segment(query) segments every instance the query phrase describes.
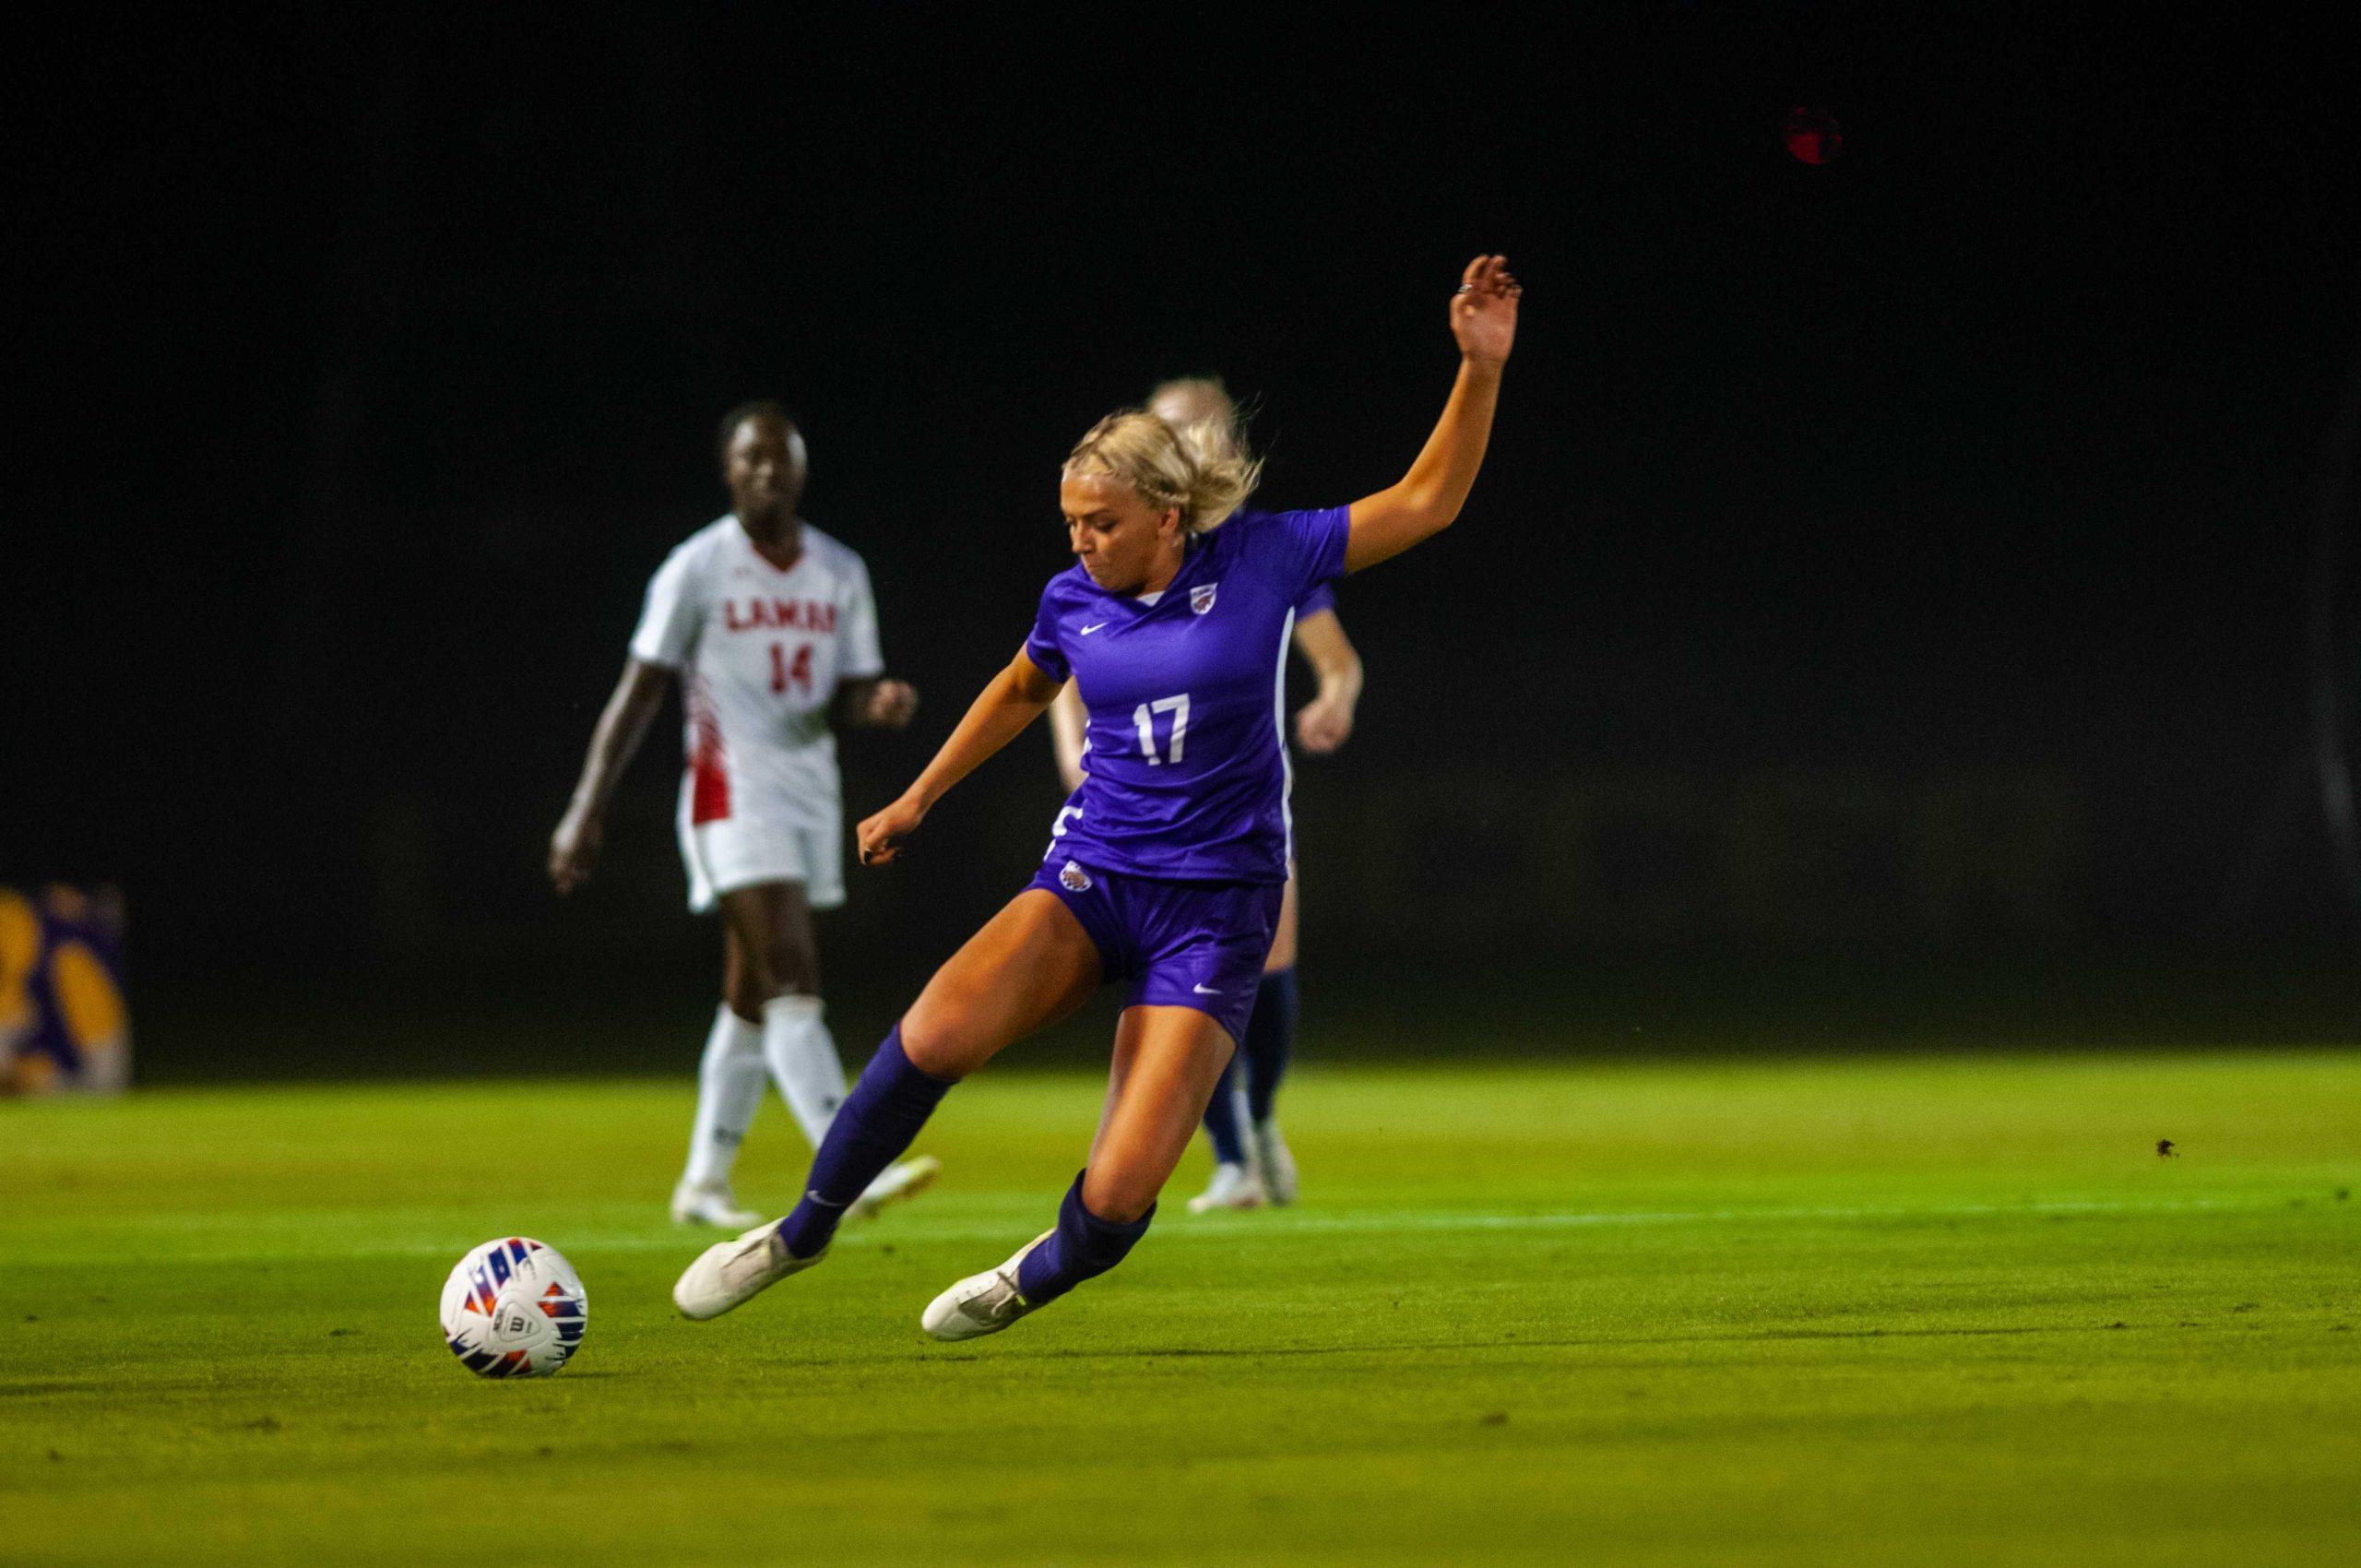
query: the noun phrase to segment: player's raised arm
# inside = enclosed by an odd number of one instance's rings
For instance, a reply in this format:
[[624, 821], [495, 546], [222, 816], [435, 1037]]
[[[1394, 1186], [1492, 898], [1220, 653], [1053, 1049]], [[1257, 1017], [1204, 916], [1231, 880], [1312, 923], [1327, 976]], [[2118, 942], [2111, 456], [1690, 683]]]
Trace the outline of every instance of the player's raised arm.
[[1451, 304], [1451, 327], [1463, 358], [1444, 413], [1402, 481], [1352, 505], [1345, 565], [1348, 573], [1362, 570], [1411, 548], [1449, 526], [1456, 517], [1481, 467], [1489, 437], [1502, 370], [1513, 344], [1521, 290], [1501, 255], [1484, 255], [1470, 262]]
[[557, 892], [568, 894], [587, 879], [599, 857], [603, 838], [603, 816], [619, 779], [635, 754], [673, 678], [673, 671], [633, 657], [627, 663], [598, 721], [575, 790], [551, 843], [548, 870]]
[[1042, 671], [1022, 649], [1009, 665], [984, 688], [930, 764], [898, 800], [858, 825], [857, 840], [860, 861], [866, 865], [884, 864], [896, 858], [900, 841], [914, 832], [931, 805], [969, 772], [1002, 749], [1048, 707], [1063, 683]]

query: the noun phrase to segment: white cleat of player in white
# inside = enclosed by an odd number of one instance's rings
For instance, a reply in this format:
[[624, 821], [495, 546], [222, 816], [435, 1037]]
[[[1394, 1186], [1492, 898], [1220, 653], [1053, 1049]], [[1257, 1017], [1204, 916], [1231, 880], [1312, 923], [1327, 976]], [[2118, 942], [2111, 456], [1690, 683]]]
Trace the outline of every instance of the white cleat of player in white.
[[1018, 1291], [1018, 1268], [1023, 1259], [1056, 1233], [1052, 1230], [1036, 1238], [997, 1268], [962, 1279], [936, 1297], [921, 1315], [923, 1332], [939, 1340], [956, 1341], [975, 1338], [1001, 1331], [1036, 1309], [1036, 1303], [1027, 1302]]
[[1294, 1203], [1298, 1195], [1297, 1166], [1274, 1117], [1254, 1123], [1250, 1136], [1264, 1194], [1271, 1205], [1284, 1206]]
[[1243, 1163], [1217, 1162], [1206, 1189], [1188, 1201], [1187, 1211], [1192, 1215], [1225, 1209], [1251, 1209], [1262, 1206], [1266, 1201], [1266, 1193], [1263, 1182], [1252, 1169]]
[[670, 1203], [670, 1219], [677, 1225], [704, 1225], [740, 1230], [757, 1223], [764, 1218], [758, 1213], [740, 1206], [728, 1182], [695, 1183], [683, 1182], [676, 1185]]
[[809, 1259], [798, 1259], [788, 1252], [774, 1225], [765, 1223], [747, 1230], [734, 1240], [711, 1246], [695, 1259], [676, 1283], [671, 1295], [678, 1310], [688, 1318], [706, 1321], [733, 1309], [777, 1281], [816, 1265], [827, 1255], [827, 1249]]

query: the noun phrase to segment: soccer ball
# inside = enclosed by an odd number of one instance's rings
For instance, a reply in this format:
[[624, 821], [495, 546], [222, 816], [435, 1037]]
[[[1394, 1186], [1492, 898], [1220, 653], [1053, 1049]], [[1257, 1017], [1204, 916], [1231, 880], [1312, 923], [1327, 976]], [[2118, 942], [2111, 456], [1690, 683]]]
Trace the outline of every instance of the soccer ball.
[[579, 1346], [587, 1325], [587, 1295], [576, 1272], [559, 1253], [536, 1240], [511, 1238], [484, 1242], [468, 1253], [453, 1269], [441, 1293], [440, 1322], [449, 1348], [471, 1372], [492, 1378], [548, 1376], [563, 1369]]

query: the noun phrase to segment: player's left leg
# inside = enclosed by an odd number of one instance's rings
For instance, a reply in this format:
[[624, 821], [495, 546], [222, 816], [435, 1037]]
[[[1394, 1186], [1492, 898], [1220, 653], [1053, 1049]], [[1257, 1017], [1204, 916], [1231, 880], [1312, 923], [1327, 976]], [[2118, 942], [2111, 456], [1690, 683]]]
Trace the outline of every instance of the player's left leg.
[[848, 1089], [842, 1065], [824, 1021], [811, 902], [801, 881], [772, 880], [732, 888], [718, 895], [719, 909], [738, 960], [731, 976], [731, 1009], [742, 1017], [761, 1018], [763, 1055], [798, 1124], [815, 1148]]
[[731, 1180], [736, 1156], [759, 1106], [766, 1083], [758, 1024], [739, 1017], [726, 1002], [719, 1006], [700, 1061], [698, 1097], [687, 1160], [670, 1200], [670, 1217], [675, 1223], [743, 1228], [761, 1217], [738, 1206]]
[[915, 1138], [950, 1087], [1014, 1041], [1074, 1012], [1100, 982], [1103, 960], [1097, 943], [1065, 902], [1037, 886], [1020, 894], [943, 966], [872, 1057], [813, 1163], [803, 1199], [786, 1218], [706, 1250], [676, 1282], [672, 1297], [684, 1315], [704, 1320], [732, 1309], [767, 1287], [822, 1260], [839, 1223]]
[[1203, 1122], [1215, 1158], [1215, 1169], [1204, 1190], [1187, 1203], [1189, 1213], [1258, 1207], [1266, 1200], [1247, 1137], [1248, 1115], [1243, 1058], [1234, 1056], [1210, 1099]]
[[1276, 929], [1239, 1051], [1208, 1105], [1204, 1123], [1215, 1151], [1216, 1168], [1205, 1190], [1189, 1201], [1191, 1214], [1293, 1202], [1296, 1193], [1296, 1168], [1275, 1120], [1275, 1096], [1292, 1043], [1295, 1012], [1294, 969], [1298, 946], [1298, 884], [1292, 868], [1283, 892]]
[[962, 1280], [935, 1299], [923, 1314], [922, 1327], [938, 1339], [965, 1339], [998, 1331], [1120, 1263], [1149, 1228], [1160, 1192], [1176, 1168], [1236, 1047], [1229, 1034], [1214, 1016], [1191, 1006], [1136, 1005], [1126, 1009], [1119, 1022], [1109, 1095], [1087, 1164], [1065, 1194], [1055, 1227], [994, 1270]]
[[731, 1182], [736, 1157], [761, 1103], [766, 1081], [759, 1001], [750, 996], [747, 958], [737, 928], [725, 920], [722, 923], [724, 953], [722, 998], [700, 1060], [698, 1095], [687, 1159], [671, 1198], [670, 1216], [675, 1224], [707, 1224], [740, 1229], [761, 1218], [738, 1206]]
[[1297, 975], [1299, 900], [1297, 878], [1291, 873], [1286, 887], [1277, 931], [1241, 1043], [1249, 1144], [1264, 1196], [1273, 1205], [1293, 1204], [1299, 1192], [1296, 1164], [1275, 1120], [1275, 1099], [1293, 1052], [1299, 1008]]
[[[815, 906], [841, 903], [841, 888], [821, 882], [767, 881], [720, 894], [721, 912], [744, 959], [742, 994], [733, 998], [733, 1010], [742, 1012], [751, 1004], [762, 1019], [762, 1051], [780, 1092], [814, 1150], [820, 1146], [849, 1091], [840, 1055], [825, 1020], [813, 912]], [[895, 1163], [871, 1182], [848, 1217], [868, 1218], [884, 1206], [924, 1191], [940, 1170], [939, 1160], [925, 1156]]]

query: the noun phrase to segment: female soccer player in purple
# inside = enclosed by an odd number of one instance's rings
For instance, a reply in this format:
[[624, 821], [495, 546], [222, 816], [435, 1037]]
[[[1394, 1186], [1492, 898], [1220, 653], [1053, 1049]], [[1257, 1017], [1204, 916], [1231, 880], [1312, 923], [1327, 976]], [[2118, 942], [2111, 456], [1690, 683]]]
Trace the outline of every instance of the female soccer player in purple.
[[1037, 719], [1070, 678], [1078, 683], [1089, 716], [1090, 777], [1059, 814], [1042, 872], [938, 971], [869, 1063], [816, 1154], [804, 1198], [786, 1218], [706, 1250], [682, 1275], [672, 1294], [685, 1316], [710, 1319], [822, 1259], [845, 1211], [913, 1139], [949, 1087], [1019, 1039], [1073, 1012], [1104, 980], [1127, 980], [1107, 1102], [1086, 1161], [1050, 1229], [996, 1268], [959, 1281], [928, 1305], [921, 1324], [934, 1337], [955, 1341], [996, 1332], [1121, 1262], [1144, 1232], [1243, 1030], [1273, 936], [1290, 853], [1280, 680], [1295, 607], [1312, 586], [1401, 554], [1454, 521], [1482, 464], [1522, 293], [1500, 255], [1471, 261], [1449, 309], [1462, 362], [1442, 418], [1403, 480], [1347, 507], [1272, 515], [1240, 511], [1259, 473], [1247, 454], [1204, 454], [1156, 415], [1133, 410], [1101, 420], [1071, 452], [1060, 498], [1078, 564], [1050, 581], [1026, 646], [984, 691], [906, 794], [858, 827], [861, 862], [889, 862], [944, 792]]
[[[1216, 1161], [1207, 1188], [1186, 1204], [1190, 1214], [1293, 1204], [1298, 1194], [1297, 1168], [1276, 1118], [1276, 1095], [1288, 1065], [1298, 1024], [1299, 868], [1291, 863], [1273, 944], [1236, 1054], [1210, 1099], [1203, 1121]], [[1333, 754], [1350, 735], [1363, 683], [1362, 663], [1336, 612], [1334, 591], [1323, 581], [1294, 607], [1293, 642], [1318, 675], [1318, 694], [1296, 714], [1297, 740], [1307, 753]], [[1163, 382], [1150, 392], [1146, 408], [1185, 435], [1201, 463], [1211, 446], [1218, 455], [1234, 451], [1244, 443], [1243, 415], [1219, 378], [1186, 377]], [[1070, 794], [1081, 789], [1086, 773], [1087, 714], [1076, 683], [1067, 683], [1048, 712], [1059, 772]]]

